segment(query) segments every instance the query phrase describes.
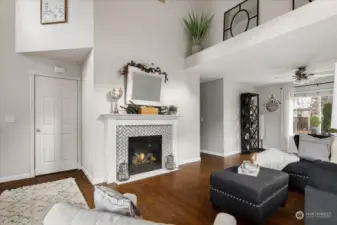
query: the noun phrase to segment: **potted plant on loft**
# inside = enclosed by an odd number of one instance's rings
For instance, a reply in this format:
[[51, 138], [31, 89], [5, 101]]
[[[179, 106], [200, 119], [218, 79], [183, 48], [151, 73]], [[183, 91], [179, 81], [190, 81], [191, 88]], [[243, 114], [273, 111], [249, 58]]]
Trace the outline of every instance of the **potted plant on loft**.
[[311, 116], [310, 120], [311, 126], [311, 133], [316, 134], [318, 130], [318, 128], [321, 123], [321, 122], [318, 116]]
[[183, 21], [185, 27], [187, 31], [192, 42], [192, 47], [191, 51], [193, 55], [194, 54], [202, 50], [202, 42], [206, 35], [214, 16], [214, 15], [209, 16], [209, 15], [202, 13], [200, 17], [193, 12], [192, 12], [188, 14], [188, 18], [184, 18]]

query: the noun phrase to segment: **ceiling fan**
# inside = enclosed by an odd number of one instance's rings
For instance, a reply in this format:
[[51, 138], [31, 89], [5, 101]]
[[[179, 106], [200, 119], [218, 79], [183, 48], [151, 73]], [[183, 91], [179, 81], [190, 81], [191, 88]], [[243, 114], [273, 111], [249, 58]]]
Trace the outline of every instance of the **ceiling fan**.
[[[333, 71], [325, 71], [308, 73], [307, 71], [307, 67], [305, 66], [301, 66], [294, 71], [293, 79], [293, 83], [296, 85], [303, 85], [312, 81], [320, 77], [332, 76], [333, 75]], [[275, 77], [275, 79], [283, 79], [287, 77], [288, 76], [277, 76], [279, 77]]]
[[166, 4], [168, 0], [158, 0], [161, 2], [165, 4]]
[[307, 68], [304, 66], [300, 67], [295, 71], [294, 77], [293, 75], [294, 83], [295, 84], [299, 84], [299, 85], [307, 83], [313, 80], [315, 75], [314, 73], [307, 73]]
[[299, 67], [295, 72], [294, 77], [293, 75], [294, 83], [294, 84], [301, 85], [305, 84], [314, 80], [320, 77], [333, 75], [333, 71], [325, 71], [312, 73], [308, 73], [307, 71], [307, 67], [303, 66], [301, 67]]

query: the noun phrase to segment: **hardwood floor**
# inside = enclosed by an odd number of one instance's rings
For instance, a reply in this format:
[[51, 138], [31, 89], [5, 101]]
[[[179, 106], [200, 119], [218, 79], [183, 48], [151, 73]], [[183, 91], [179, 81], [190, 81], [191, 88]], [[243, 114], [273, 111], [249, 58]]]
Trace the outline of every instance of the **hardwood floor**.
[[[201, 163], [198, 162], [184, 165], [181, 170], [168, 174], [126, 184], [118, 186], [105, 184], [103, 185], [116, 188], [119, 192], [129, 192], [138, 195], [138, 206], [144, 218], [148, 220], [170, 224], [183, 225], [189, 224], [198, 225], [212, 225], [217, 212], [213, 210], [209, 200], [209, 177], [212, 172], [222, 168], [226, 168], [238, 164], [248, 156], [238, 155], [225, 158], [203, 154]], [[62, 179], [70, 177], [74, 177], [89, 206], [93, 209], [93, 187], [84, 175], [82, 171], [70, 171], [18, 181], [0, 184], [0, 193], [5, 190], [15, 188], [26, 185], [30, 185]], [[299, 225], [304, 224], [304, 220], [300, 221], [295, 218], [295, 212], [304, 208], [304, 195], [300, 193], [290, 191], [287, 204], [284, 208], [280, 208], [277, 213], [266, 222], [267, 225]], [[249, 224], [249, 222], [239, 221], [239, 225]]]

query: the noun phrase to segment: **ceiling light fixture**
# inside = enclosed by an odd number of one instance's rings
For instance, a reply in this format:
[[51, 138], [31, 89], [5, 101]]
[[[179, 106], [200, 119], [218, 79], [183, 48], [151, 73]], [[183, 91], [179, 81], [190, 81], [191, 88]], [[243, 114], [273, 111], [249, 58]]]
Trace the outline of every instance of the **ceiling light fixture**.
[[314, 73], [308, 74], [307, 71], [306, 67], [302, 66], [304, 67], [299, 67], [296, 71], [294, 77], [293, 75], [294, 81], [293, 83], [297, 85], [302, 85], [307, 83], [315, 79], [315, 75]]

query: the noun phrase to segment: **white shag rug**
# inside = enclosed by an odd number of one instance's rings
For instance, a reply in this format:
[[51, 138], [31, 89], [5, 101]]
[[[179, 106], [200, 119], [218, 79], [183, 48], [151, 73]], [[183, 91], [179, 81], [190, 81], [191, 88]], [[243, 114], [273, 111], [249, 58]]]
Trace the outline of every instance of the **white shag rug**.
[[74, 179], [75, 178], [70, 178], [62, 180], [25, 187], [9, 190], [2, 193], [0, 197], [0, 225], [41, 225], [46, 214], [47, 214], [54, 204], [62, 202], [77, 206], [84, 208], [88, 208], [87, 204]]

